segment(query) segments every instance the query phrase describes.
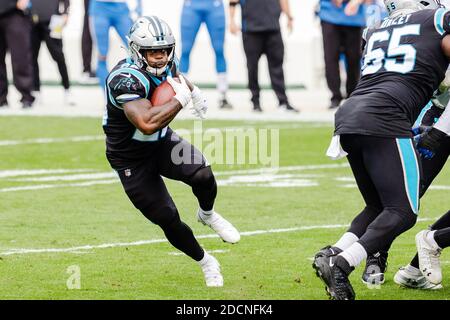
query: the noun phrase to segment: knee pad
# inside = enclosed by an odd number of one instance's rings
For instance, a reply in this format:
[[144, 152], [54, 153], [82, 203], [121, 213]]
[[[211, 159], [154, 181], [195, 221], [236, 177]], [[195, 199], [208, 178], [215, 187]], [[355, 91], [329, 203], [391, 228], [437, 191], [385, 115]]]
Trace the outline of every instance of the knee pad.
[[216, 181], [214, 175], [210, 166], [206, 167], [204, 167], [198, 170], [191, 178], [191, 183], [192, 187], [197, 188], [217, 189]]

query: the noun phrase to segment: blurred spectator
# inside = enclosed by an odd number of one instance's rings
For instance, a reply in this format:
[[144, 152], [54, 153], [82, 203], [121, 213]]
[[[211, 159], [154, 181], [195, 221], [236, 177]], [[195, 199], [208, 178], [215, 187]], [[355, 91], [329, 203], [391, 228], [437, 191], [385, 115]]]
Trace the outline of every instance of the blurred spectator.
[[93, 46], [89, 20], [89, 10], [90, 0], [84, 0], [84, 15], [82, 35], [82, 39], [81, 46], [83, 66], [83, 71], [82, 76], [80, 80], [81, 83], [97, 83], [98, 81], [95, 74], [92, 70], [92, 56]]
[[388, 14], [385, 6], [383, 0], [375, 0], [371, 3], [365, 3], [367, 4], [366, 9], [366, 23], [367, 27], [374, 28], [379, 26], [383, 20], [385, 18], [389, 15]]
[[70, 85], [67, 67], [63, 50], [62, 31], [68, 20], [68, 13], [70, 4], [70, 0], [31, 0], [31, 9], [33, 25], [31, 34], [33, 71], [34, 79], [33, 88], [35, 97], [40, 98], [40, 89], [41, 85], [40, 81], [38, 57], [42, 41], [44, 41], [52, 58], [56, 62], [61, 78], [64, 89], [64, 95], [65, 103], [74, 106], [75, 102], [70, 92]]
[[215, 52], [216, 60], [216, 71], [218, 76], [217, 83], [217, 89], [221, 95], [219, 107], [223, 109], [232, 108], [232, 106], [227, 102], [226, 93], [228, 89], [228, 85], [226, 72], [227, 70], [226, 61], [224, 55], [224, 43], [226, 26], [225, 21], [225, 16], [223, 0], [185, 0], [181, 17], [181, 33], [182, 51], [180, 65], [180, 71], [186, 74], [189, 70], [190, 54], [194, 44], [197, 34], [202, 23], [205, 23], [208, 30], [213, 48]]
[[0, 107], [4, 107], [8, 105], [7, 99], [8, 89], [8, 83], [5, 57], [6, 59], [6, 51], [9, 50], [11, 56], [13, 80], [15, 86], [22, 96], [21, 100], [23, 108], [28, 108], [32, 106], [34, 99], [31, 93], [32, 91], [33, 80], [31, 58], [31, 43], [29, 35], [31, 31], [31, 23], [28, 11], [30, 5], [29, 0], [1, 0], [0, 3]]
[[359, 81], [362, 51], [361, 50], [361, 39], [363, 28], [366, 24], [364, 6], [354, 5], [354, 3], [347, 7], [348, 0], [320, 0], [320, 7], [318, 15], [321, 21], [323, 40], [325, 67], [325, 73], [328, 86], [332, 94], [330, 108], [337, 108], [343, 99], [341, 91], [341, 83], [339, 63], [340, 53], [343, 51], [345, 57], [346, 73], [347, 71], [346, 89], [347, 97], [351, 94]]
[[[106, 84], [105, 82], [108, 74], [107, 60], [107, 56], [109, 44], [109, 29], [113, 26], [125, 45], [127, 41], [126, 37], [132, 25], [131, 12], [126, 0], [91, 0], [89, 11], [90, 18], [92, 18], [92, 24], [95, 37], [95, 41], [98, 51], [98, 57], [96, 74], [100, 84], [104, 89]], [[137, 9], [138, 15], [141, 10], [141, 3], [139, 0]]]
[[279, 108], [290, 111], [299, 112], [290, 105], [287, 98], [285, 84], [283, 68], [284, 54], [284, 44], [282, 39], [279, 20], [282, 11], [287, 17], [288, 21], [288, 28], [291, 33], [293, 25], [293, 18], [290, 12], [289, 4], [288, 0], [230, 0], [230, 33], [237, 34], [240, 29], [235, 21], [235, 6], [240, 3], [242, 15], [242, 27], [243, 45], [247, 61], [249, 88], [251, 92], [254, 111], [261, 112], [260, 99], [260, 89], [258, 81], [258, 65], [261, 55], [265, 54], [267, 58], [272, 87], [279, 101]]

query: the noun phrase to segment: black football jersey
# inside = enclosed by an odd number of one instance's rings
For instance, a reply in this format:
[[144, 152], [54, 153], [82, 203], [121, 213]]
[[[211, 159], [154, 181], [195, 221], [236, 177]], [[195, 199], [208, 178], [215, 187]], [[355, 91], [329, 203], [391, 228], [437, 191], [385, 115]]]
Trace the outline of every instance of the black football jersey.
[[411, 137], [410, 129], [422, 109], [428, 102], [444, 77], [448, 65], [448, 61], [441, 48], [441, 40], [450, 29], [450, 14], [448, 10], [442, 8], [435, 10], [422, 10], [413, 13], [385, 19], [379, 27], [365, 30], [363, 36], [366, 42], [361, 77], [360, 81], [352, 94], [339, 109], [335, 116], [335, 134], [359, 134], [390, 137]]
[[177, 73], [178, 65], [177, 60], [168, 66], [164, 77], [157, 77], [136, 66], [131, 59], [126, 59], [121, 61], [115, 66], [107, 77], [106, 86], [106, 94], [107, 102], [103, 119], [103, 129], [106, 136], [106, 154], [109, 161], [113, 168], [117, 170], [130, 167], [138, 162], [142, 161], [152, 155], [158, 147], [160, 141], [165, 138], [167, 131], [167, 127], [161, 129], [151, 135], [146, 135], [141, 132], [129, 121], [124, 112], [123, 108], [124, 104], [130, 101], [138, 99], [150, 99], [155, 88], [165, 80], [166, 76], [175, 76]]

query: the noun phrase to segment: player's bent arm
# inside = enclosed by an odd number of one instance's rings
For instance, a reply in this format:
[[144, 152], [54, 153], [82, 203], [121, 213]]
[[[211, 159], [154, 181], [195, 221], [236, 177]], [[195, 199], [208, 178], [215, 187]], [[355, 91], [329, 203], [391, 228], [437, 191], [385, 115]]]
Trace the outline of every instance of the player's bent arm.
[[180, 102], [173, 97], [169, 102], [160, 106], [152, 106], [151, 102], [147, 99], [140, 99], [131, 101], [124, 104], [124, 112], [130, 122], [141, 132], [146, 135], [150, 135], [167, 126], [175, 117], [182, 108]]

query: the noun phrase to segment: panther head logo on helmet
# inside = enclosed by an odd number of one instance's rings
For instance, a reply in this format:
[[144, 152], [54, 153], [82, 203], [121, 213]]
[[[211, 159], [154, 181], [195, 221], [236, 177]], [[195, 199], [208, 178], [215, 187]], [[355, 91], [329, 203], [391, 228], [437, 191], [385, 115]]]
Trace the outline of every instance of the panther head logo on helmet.
[[[156, 76], [162, 76], [166, 70], [167, 66], [172, 64], [175, 53], [175, 38], [168, 24], [164, 21], [156, 16], [145, 16], [140, 18], [133, 24], [128, 35], [128, 48], [130, 57], [138, 67], [143, 69]], [[146, 52], [149, 51], [165, 51], [167, 54], [167, 59], [163, 59], [160, 61], [148, 61]]]

